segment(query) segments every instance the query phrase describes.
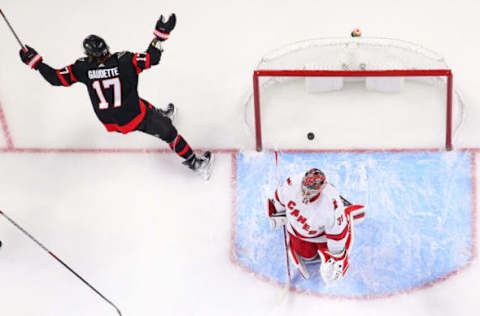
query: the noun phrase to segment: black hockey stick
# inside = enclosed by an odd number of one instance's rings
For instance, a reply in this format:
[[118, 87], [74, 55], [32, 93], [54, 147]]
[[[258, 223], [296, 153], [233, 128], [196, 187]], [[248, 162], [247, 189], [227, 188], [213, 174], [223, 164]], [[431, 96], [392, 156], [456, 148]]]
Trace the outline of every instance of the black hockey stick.
[[119, 315], [122, 316], [121, 312], [115, 305], [96, 289], [91, 285], [83, 278], [60, 259], [37, 240], [2, 211], [0, 209], [0, 215], [2, 215], [11, 223], [22, 232], [26, 235], [45, 251], [50, 254], [50, 255], [78, 278], [104, 300], [113, 307], [114, 307]]
[[24, 45], [17, 35], [13, 28], [6, 17], [1, 9], [0, 8], [0, 13], [8, 26], [15, 37], [17, 41], [24, 51], [26, 49]]
[[340, 197], [344, 205], [345, 206], [347, 207], [352, 205], [353, 204], [342, 196], [340, 194]]

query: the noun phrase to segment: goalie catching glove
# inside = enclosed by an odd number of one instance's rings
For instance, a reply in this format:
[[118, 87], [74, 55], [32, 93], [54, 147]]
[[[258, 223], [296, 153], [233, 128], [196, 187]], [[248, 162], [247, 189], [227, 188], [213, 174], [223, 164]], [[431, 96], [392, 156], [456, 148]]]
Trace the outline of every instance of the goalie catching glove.
[[271, 229], [274, 229], [279, 228], [283, 226], [287, 223], [286, 213], [285, 211], [281, 212], [278, 212], [274, 204], [274, 200], [268, 199], [268, 215]]
[[164, 18], [164, 17], [165, 16], [161, 15], [156, 24], [155, 31], [154, 29], [154, 34], [160, 41], [164, 41], [168, 39], [171, 31], [173, 30], [176, 24], [176, 16], [175, 14], [171, 14], [169, 18], [165, 23]]
[[339, 254], [335, 255], [327, 251], [323, 251], [319, 250], [318, 253], [321, 259], [320, 272], [322, 278], [327, 284], [342, 279], [345, 275], [349, 267], [348, 254], [346, 250]]

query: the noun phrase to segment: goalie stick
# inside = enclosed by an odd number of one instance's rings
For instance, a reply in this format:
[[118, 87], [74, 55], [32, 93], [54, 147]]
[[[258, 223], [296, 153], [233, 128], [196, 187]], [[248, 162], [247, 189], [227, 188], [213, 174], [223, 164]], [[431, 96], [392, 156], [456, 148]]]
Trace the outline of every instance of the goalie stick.
[[[289, 260], [288, 249], [288, 245], [286, 229], [285, 224], [283, 227], [283, 234], [285, 253], [285, 257], [287, 272], [287, 281], [285, 287], [286, 292], [290, 289], [291, 275]], [[278, 151], [275, 151], [275, 160], [277, 172], [277, 175], [278, 185], [280, 185], [280, 177], [279, 168], [278, 155]]]
[[118, 314], [118, 315], [122, 316], [121, 312], [118, 307], [114, 304], [90, 284], [76, 272], [66, 264], [59, 258], [36, 239], [18, 224], [8, 216], [4, 212], [0, 210], [0, 215], [4, 216], [7, 220], [23, 233], [27, 236], [45, 251], [51, 255], [54, 259], [60, 263], [67, 269], [72, 273], [86, 285], [98, 295], [105, 301], [113, 307], [114, 307]]
[[341, 195], [340, 196], [340, 197], [342, 201], [343, 202], [345, 207], [347, 207], [353, 205], [351, 202], [346, 199]]

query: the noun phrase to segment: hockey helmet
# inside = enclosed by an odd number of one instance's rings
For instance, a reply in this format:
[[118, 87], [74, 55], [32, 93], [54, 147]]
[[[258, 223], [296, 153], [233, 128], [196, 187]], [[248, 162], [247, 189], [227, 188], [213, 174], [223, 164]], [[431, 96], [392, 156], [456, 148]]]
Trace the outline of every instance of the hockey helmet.
[[109, 52], [109, 48], [105, 41], [100, 37], [92, 34], [85, 38], [83, 42], [83, 47], [87, 56], [92, 56], [97, 58], [106, 56]]
[[305, 201], [309, 201], [319, 194], [320, 194], [326, 184], [326, 177], [324, 173], [320, 170], [316, 168], [313, 168], [306, 172], [302, 180], [302, 190]]

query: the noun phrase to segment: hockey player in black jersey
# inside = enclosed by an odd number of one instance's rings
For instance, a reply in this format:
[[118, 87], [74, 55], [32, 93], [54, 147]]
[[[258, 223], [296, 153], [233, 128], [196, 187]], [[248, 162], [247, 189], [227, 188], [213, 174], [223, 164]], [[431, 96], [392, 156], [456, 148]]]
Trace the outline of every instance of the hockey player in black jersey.
[[119, 52], [111, 54], [105, 40], [95, 35], [90, 35], [83, 41], [86, 57], [80, 58], [76, 62], [61, 69], [55, 69], [43, 62], [42, 57], [32, 48], [28, 46], [20, 51], [20, 56], [23, 62], [32, 68], [39, 71], [45, 80], [54, 85], [67, 87], [77, 82], [81, 82], [86, 85], [95, 112], [98, 118], [109, 132], [119, 132], [124, 134], [134, 131], [140, 131], [157, 137], [168, 143], [172, 149], [186, 161], [182, 162], [191, 169], [200, 173], [207, 179], [213, 158], [212, 152], [207, 151], [201, 156], [195, 154], [183, 137], [178, 133], [171, 120], [175, 112], [175, 106], [170, 103], [166, 110], [157, 109], [147, 101], [139, 97], [137, 92], [138, 76], [141, 72], [159, 63], [163, 50], [161, 43], [166, 40], [176, 24], [176, 17], [173, 13], [166, 22], [162, 15], [157, 22], [154, 32], [155, 36], [144, 53]]

